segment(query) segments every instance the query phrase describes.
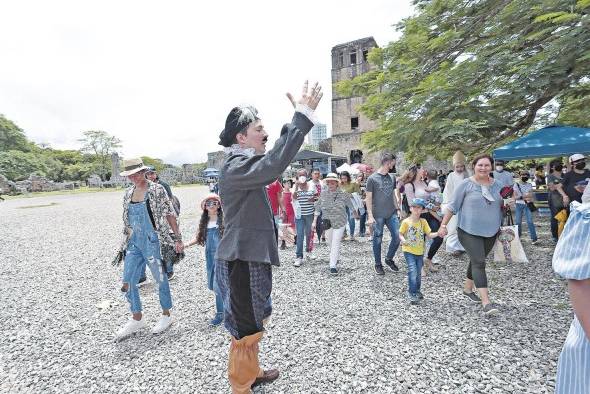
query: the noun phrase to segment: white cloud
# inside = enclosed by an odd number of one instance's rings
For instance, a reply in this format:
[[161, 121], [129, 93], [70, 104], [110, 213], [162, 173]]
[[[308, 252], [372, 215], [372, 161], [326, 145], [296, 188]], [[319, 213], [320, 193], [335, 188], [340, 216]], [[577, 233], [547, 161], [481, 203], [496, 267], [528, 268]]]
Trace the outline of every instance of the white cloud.
[[0, 112], [17, 123], [35, 142], [46, 142], [57, 148], [79, 148], [77, 141], [83, 130], [101, 129], [117, 136], [124, 142], [122, 152], [126, 157], [144, 155], [161, 158], [176, 164], [206, 160], [206, 153], [220, 148], [217, 142], [227, 114], [234, 105], [247, 102], [257, 106], [272, 138], [277, 136], [282, 124], [290, 119], [292, 109], [284, 94], [287, 90], [297, 95], [304, 79], [319, 80], [327, 92], [317, 112], [331, 130], [331, 69], [330, 51], [333, 45], [372, 35], [383, 46], [397, 35], [391, 25], [410, 14], [409, 2], [379, 0], [362, 3], [350, 0], [331, 2], [233, 1], [200, 3], [191, 1], [160, 2], [144, 1], [115, 1], [87, 2], [54, 0], [6, 2], [1, 4], [0, 45], [4, 58], [0, 65]]

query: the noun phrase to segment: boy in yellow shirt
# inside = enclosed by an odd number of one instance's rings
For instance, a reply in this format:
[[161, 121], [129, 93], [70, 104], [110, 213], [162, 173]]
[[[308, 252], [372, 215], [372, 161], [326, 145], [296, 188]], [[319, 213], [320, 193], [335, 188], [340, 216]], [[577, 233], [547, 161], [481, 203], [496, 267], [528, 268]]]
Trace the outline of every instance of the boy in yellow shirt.
[[420, 198], [414, 198], [410, 203], [410, 216], [402, 221], [399, 231], [399, 235], [403, 251], [408, 268], [408, 293], [410, 304], [415, 305], [424, 297], [420, 290], [421, 284], [421, 271], [423, 263], [423, 257], [425, 249], [425, 237], [434, 238], [438, 237], [438, 232], [432, 232], [426, 220], [419, 217], [425, 210], [427, 204], [426, 201]]

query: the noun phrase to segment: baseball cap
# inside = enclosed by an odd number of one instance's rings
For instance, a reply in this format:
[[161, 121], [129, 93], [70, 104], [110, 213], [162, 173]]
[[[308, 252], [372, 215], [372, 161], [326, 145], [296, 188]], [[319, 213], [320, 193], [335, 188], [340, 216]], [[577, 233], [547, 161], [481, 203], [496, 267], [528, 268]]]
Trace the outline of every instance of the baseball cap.
[[416, 198], [412, 199], [409, 205], [412, 206], [421, 206], [419, 207], [425, 208], [427, 204], [425, 200], [421, 198]]
[[570, 156], [569, 161], [571, 163], [578, 161], [583, 160], [585, 159], [584, 155], [577, 153]]

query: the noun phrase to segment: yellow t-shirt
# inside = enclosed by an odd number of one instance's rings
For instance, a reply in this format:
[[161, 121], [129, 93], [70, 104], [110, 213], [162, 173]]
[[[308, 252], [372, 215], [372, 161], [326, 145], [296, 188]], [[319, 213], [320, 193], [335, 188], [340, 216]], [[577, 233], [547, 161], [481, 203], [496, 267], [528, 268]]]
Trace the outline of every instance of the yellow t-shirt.
[[417, 222], [413, 223], [410, 218], [407, 218], [402, 221], [399, 232], [406, 240], [407, 244], [402, 245], [402, 251], [405, 252], [420, 256], [424, 254], [425, 244], [425, 235], [431, 234], [431, 230], [426, 220], [422, 218]]

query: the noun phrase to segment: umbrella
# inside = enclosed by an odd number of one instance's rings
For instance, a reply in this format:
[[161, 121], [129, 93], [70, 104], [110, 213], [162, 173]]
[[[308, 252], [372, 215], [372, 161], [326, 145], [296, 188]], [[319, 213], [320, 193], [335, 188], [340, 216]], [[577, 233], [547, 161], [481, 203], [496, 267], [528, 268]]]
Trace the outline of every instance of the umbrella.
[[355, 168], [350, 166], [348, 163], [345, 163], [336, 169], [337, 173], [340, 173], [345, 171], [352, 175], [356, 175], [360, 172], [359, 170]]
[[362, 172], [367, 173], [372, 173], [374, 170], [372, 166], [366, 164], [360, 163], [355, 163], [350, 166], [354, 168], [355, 168]]

